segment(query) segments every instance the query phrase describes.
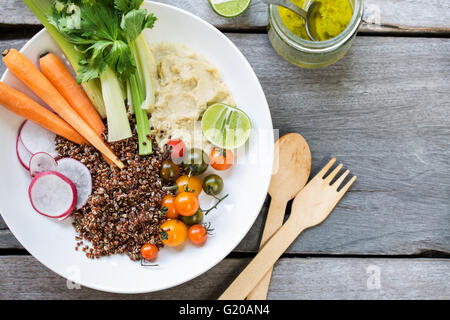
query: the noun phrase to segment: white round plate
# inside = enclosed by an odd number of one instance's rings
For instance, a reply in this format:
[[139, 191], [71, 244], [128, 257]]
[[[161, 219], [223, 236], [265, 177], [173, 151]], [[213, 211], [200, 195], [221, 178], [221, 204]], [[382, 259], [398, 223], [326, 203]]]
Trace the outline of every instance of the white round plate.
[[[259, 81], [246, 59], [231, 41], [213, 26], [188, 12], [161, 3], [147, 2], [145, 7], [159, 18], [152, 30], [145, 31], [145, 36], [150, 43], [163, 41], [184, 44], [203, 55], [218, 68], [222, 78], [229, 88], [237, 103], [251, 118], [254, 130], [244, 152], [239, 152], [237, 165], [222, 175], [225, 182], [225, 192], [230, 195], [219, 207], [208, 215], [206, 221], [211, 221], [215, 232], [201, 248], [188, 244], [178, 248], [162, 248], [158, 258], [159, 268], [142, 267], [138, 262], [132, 262], [126, 255], [116, 255], [95, 260], [88, 259], [81, 251], [75, 251], [75, 232], [70, 220], [63, 222], [52, 220], [38, 214], [32, 209], [27, 193], [30, 177], [17, 160], [15, 146], [17, 132], [23, 119], [0, 107], [0, 144], [3, 149], [0, 159], [0, 211], [10, 230], [29, 253], [46, 266], [58, 274], [81, 285], [99, 290], [120, 293], [144, 293], [173, 287], [201, 275], [219, 262], [236, 247], [250, 229], [260, 211], [266, 196], [272, 172], [274, 140], [272, 123], [269, 108]], [[37, 65], [40, 52], [49, 51], [63, 57], [62, 51], [44, 29], [31, 39], [21, 51]], [[2, 78], [3, 82], [35, 98], [26, 87], [7, 70]], [[203, 195], [200, 200], [204, 209], [214, 202]]]

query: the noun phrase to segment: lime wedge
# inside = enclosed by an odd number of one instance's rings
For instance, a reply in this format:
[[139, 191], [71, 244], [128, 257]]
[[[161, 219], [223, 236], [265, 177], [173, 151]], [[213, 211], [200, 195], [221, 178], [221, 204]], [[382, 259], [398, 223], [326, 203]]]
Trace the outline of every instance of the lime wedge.
[[224, 17], [229, 17], [227, 18], [235, 17], [243, 13], [247, 9], [251, 2], [251, 0], [209, 0], [210, 5], [216, 13]]
[[217, 103], [207, 108], [202, 117], [201, 123], [203, 134], [210, 142], [216, 146], [227, 149], [235, 149], [245, 144], [249, 138], [252, 127], [249, 117], [240, 109], [225, 104]]

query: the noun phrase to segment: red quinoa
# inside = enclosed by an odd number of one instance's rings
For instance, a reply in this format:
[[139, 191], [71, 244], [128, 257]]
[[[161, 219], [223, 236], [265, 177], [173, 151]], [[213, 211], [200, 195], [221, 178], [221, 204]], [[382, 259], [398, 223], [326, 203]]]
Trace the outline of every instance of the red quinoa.
[[[153, 154], [148, 156], [139, 156], [138, 151], [138, 140], [135, 130], [132, 138], [116, 142], [110, 144], [111, 148], [124, 164], [125, 168], [121, 170], [114, 166], [108, 165], [94, 147], [86, 145], [77, 145], [61, 137], [56, 138], [56, 149], [60, 157], [70, 157], [78, 160], [87, 166], [91, 173], [93, 182], [93, 190], [86, 205], [72, 214], [74, 226], [78, 234], [76, 241], [83, 239], [90, 241], [91, 247], [86, 246], [82, 241], [77, 243], [76, 251], [80, 246], [88, 258], [95, 258], [115, 254], [127, 254], [131, 260], [140, 260], [140, 246], [149, 242], [159, 247], [163, 245], [159, 237], [158, 231], [165, 218], [160, 212], [160, 204], [167, 191], [162, 190], [163, 183], [159, 175], [162, 158], [161, 153], [155, 142], [153, 145]], [[130, 124], [134, 127], [134, 123]]]

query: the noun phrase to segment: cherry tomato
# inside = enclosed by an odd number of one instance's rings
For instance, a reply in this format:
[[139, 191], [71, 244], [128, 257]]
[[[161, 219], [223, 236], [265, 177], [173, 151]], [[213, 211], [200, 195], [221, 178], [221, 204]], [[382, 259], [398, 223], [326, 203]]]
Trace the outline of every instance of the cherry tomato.
[[173, 219], [176, 219], [179, 215], [176, 211], [174, 203], [175, 203], [175, 196], [169, 194], [165, 196], [164, 197], [161, 204], [162, 209], [163, 207], [167, 208], [167, 212], [166, 210], [165, 215], [167, 218]]
[[202, 221], [204, 216], [203, 212], [201, 208], [199, 208], [195, 214], [190, 216], [181, 216], [181, 219], [186, 225], [191, 226], [195, 224], [200, 224]]
[[186, 185], [188, 189], [187, 191], [192, 192], [197, 196], [201, 193], [202, 189], [202, 183], [200, 179], [194, 176], [189, 177], [188, 175], [183, 175], [176, 180], [176, 183], [178, 187], [178, 193], [180, 193], [186, 191]]
[[205, 152], [201, 149], [195, 148], [185, 151], [182, 162], [182, 166], [185, 172], [189, 173], [194, 176], [199, 175], [206, 171], [208, 164], [208, 158]]
[[183, 141], [179, 139], [174, 139], [176, 140], [171, 140], [166, 144], [170, 147], [172, 147], [171, 156], [172, 159], [174, 160], [179, 159], [183, 157], [184, 151], [186, 148], [186, 147]]
[[169, 219], [161, 225], [160, 236], [163, 243], [168, 246], [177, 246], [185, 242], [187, 238], [188, 229], [186, 225], [182, 221], [174, 219]]
[[204, 178], [203, 183], [203, 190], [209, 195], [217, 195], [223, 190], [223, 186], [224, 186], [223, 180], [220, 176], [213, 174], [211, 174]]
[[195, 224], [189, 228], [188, 233], [189, 240], [194, 244], [199, 246], [204, 244], [206, 242], [207, 238], [207, 230], [204, 226], [199, 224]]
[[190, 216], [195, 214], [199, 208], [199, 202], [198, 198], [194, 193], [188, 192], [181, 192], [176, 196], [175, 201], [175, 208], [178, 213], [183, 216]]
[[145, 243], [141, 248], [141, 255], [143, 259], [148, 260], [152, 260], [156, 259], [158, 255], [158, 251], [159, 251], [156, 245], [148, 243]]
[[164, 160], [161, 165], [160, 174], [161, 178], [169, 182], [175, 181], [179, 176], [180, 174], [180, 168], [171, 160]]
[[213, 148], [210, 154], [210, 163], [213, 168], [220, 171], [228, 169], [232, 166], [234, 159], [232, 151], [219, 148]]

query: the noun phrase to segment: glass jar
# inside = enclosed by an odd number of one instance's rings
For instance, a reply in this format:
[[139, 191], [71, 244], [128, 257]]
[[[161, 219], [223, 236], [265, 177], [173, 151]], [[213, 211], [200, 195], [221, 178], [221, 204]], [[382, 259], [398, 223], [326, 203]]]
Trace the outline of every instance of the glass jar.
[[356, 34], [362, 20], [363, 12], [363, 0], [349, 0], [352, 5], [353, 11], [353, 15], [347, 27], [337, 37], [324, 41], [313, 41], [302, 39], [291, 32], [284, 24], [281, 19], [277, 5], [269, 5], [268, 12], [269, 19], [268, 30], [269, 39], [274, 49], [285, 59], [295, 65], [305, 68], [321, 68], [336, 62], [340, 59], [347, 53]]

